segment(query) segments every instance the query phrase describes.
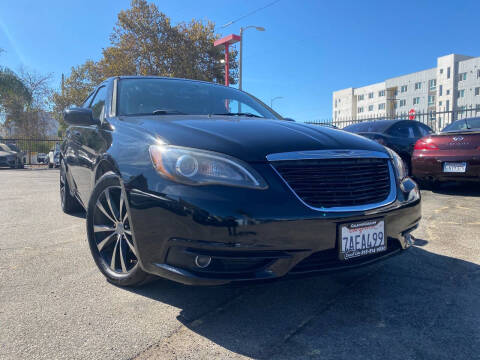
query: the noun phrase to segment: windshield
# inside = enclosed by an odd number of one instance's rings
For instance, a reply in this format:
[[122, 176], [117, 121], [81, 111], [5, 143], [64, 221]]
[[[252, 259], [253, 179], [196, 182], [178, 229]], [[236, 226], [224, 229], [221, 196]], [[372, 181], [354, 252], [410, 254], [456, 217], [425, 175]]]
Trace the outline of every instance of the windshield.
[[278, 117], [255, 98], [235, 89], [213, 84], [177, 79], [134, 78], [130, 79], [120, 79], [118, 87], [118, 115], [218, 115], [235, 116], [240, 115], [254, 117], [277, 119]]
[[5, 151], [9, 152], [10, 150], [6, 145], [2, 144], [0, 144], [0, 151]]
[[469, 130], [480, 130], [480, 118], [468, 118], [466, 119], [458, 120], [449, 125], [442, 130], [441, 132], [449, 132]]

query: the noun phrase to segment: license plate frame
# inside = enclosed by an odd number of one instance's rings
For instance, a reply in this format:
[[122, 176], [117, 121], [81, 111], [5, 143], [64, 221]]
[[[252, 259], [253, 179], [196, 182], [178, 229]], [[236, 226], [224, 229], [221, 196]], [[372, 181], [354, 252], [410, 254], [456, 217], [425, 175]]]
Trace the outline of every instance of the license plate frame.
[[443, 165], [443, 172], [446, 173], [466, 173], [467, 167], [467, 162], [444, 162]]
[[[347, 261], [387, 251], [387, 242], [385, 220], [384, 218], [377, 218], [375, 219], [371, 219], [353, 222], [339, 224], [337, 240], [338, 256], [341, 261]], [[348, 244], [345, 244], [345, 238], [347, 238]], [[380, 239], [379, 233], [384, 238]], [[352, 242], [353, 240], [353, 251], [351, 247]], [[366, 246], [364, 247], [362, 241], [364, 241]], [[373, 234], [376, 233], [375, 240]], [[361, 245], [358, 250], [357, 245]], [[367, 246], [372, 245], [372, 241], [374, 242], [373, 246]], [[359, 234], [359, 238], [355, 236]], [[353, 239], [349, 238], [353, 235]]]

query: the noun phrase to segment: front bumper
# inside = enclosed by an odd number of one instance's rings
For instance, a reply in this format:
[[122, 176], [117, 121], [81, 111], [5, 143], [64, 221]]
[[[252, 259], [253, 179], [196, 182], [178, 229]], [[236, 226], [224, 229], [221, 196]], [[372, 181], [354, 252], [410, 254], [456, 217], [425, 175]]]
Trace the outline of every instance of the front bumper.
[[[397, 195], [395, 201], [383, 207], [366, 211], [338, 212], [332, 213], [312, 210], [304, 205], [277, 179], [266, 179], [271, 186], [267, 191], [217, 186], [207, 193], [200, 188], [171, 185], [165, 187], [157, 175], [147, 175], [141, 178], [125, 181], [125, 185], [135, 244], [140, 265], [146, 272], [186, 284], [197, 285], [218, 285], [238, 281], [274, 279], [289, 274], [300, 274], [342, 269], [366, 264], [400, 252], [411, 245], [410, 232], [417, 227], [421, 217], [420, 195], [415, 183], [409, 179], [397, 185]], [[355, 260], [338, 261], [337, 232], [341, 224], [379, 218], [384, 218], [388, 250], [385, 252]], [[212, 257], [209, 267], [201, 268], [195, 265], [195, 257], [204, 255]]]
[[0, 167], [6, 167], [6, 166], [10, 167], [14, 167], [16, 165], [16, 161], [15, 158], [0, 158]]

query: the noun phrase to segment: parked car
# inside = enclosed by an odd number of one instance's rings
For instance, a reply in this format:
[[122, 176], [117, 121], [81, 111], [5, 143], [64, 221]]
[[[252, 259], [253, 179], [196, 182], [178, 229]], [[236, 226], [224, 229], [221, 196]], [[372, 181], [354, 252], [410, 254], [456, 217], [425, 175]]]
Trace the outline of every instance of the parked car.
[[61, 149], [60, 190], [62, 209], [67, 213], [74, 212], [79, 204], [86, 209], [87, 234], [91, 253], [100, 271], [113, 283], [125, 286], [142, 284], [152, 274], [187, 284], [214, 285], [239, 281], [277, 278], [285, 275], [337, 270], [363, 265], [402, 252], [412, 244], [410, 232], [416, 228], [421, 218], [420, 196], [416, 183], [407, 177], [401, 158], [393, 151], [367, 139], [339, 130], [287, 121], [254, 97], [236, 89], [206, 82], [158, 77], [119, 77], [106, 80], [87, 98], [81, 107], [67, 110], [63, 118], [69, 126]]
[[48, 167], [51, 168], [56, 168], [60, 166], [60, 155], [61, 157], [60, 150], [60, 146], [56, 145], [54, 148], [49, 151], [48, 156]]
[[24, 168], [24, 156], [22, 152], [14, 145], [7, 145], [0, 142], [0, 166], [8, 167], [13, 168]]
[[413, 176], [427, 187], [443, 181], [473, 181], [480, 182], [480, 117], [458, 120], [449, 125], [438, 134], [431, 134], [417, 141], [414, 150], [412, 160], [412, 164]]
[[395, 151], [404, 161], [407, 168], [408, 174], [411, 174], [411, 157], [413, 152], [413, 148], [417, 140], [433, 132], [430, 127], [420, 122], [412, 120], [380, 120], [376, 121], [371, 121], [363, 122], [347, 126], [343, 130], [353, 132], [373, 140]]
[[37, 163], [40, 164], [48, 164], [48, 155], [44, 153], [38, 153], [37, 156]]

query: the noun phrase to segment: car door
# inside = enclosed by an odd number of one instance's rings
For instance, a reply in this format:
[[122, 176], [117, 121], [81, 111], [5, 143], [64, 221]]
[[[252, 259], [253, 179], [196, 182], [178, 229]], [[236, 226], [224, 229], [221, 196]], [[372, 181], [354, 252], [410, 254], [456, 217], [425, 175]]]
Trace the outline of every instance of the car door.
[[[71, 129], [72, 133], [71, 135], [75, 140], [76, 145], [75, 154], [75, 161], [76, 163], [72, 172], [76, 183], [78, 194], [84, 205], [87, 205], [93, 185], [94, 177], [93, 173], [97, 158], [105, 147], [105, 140], [103, 134], [102, 126], [94, 125], [88, 126], [77, 126]], [[102, 85], [97, 90], [93, 98], [88, 107], [92, 109], [93, 118], [103, 123], [105, 116], [105, 106], [107, 95], [107, 85]]]
[[413, 151], [413, 148], [417, 138], [418, 138], [418, 130], [415, 123], [412, 121], [402, 121], [395, 124], [387, 130], [387, 134], [390, 135], [387, 146], [391, 148], [395, 151], [406, 160], [409, 160]]

